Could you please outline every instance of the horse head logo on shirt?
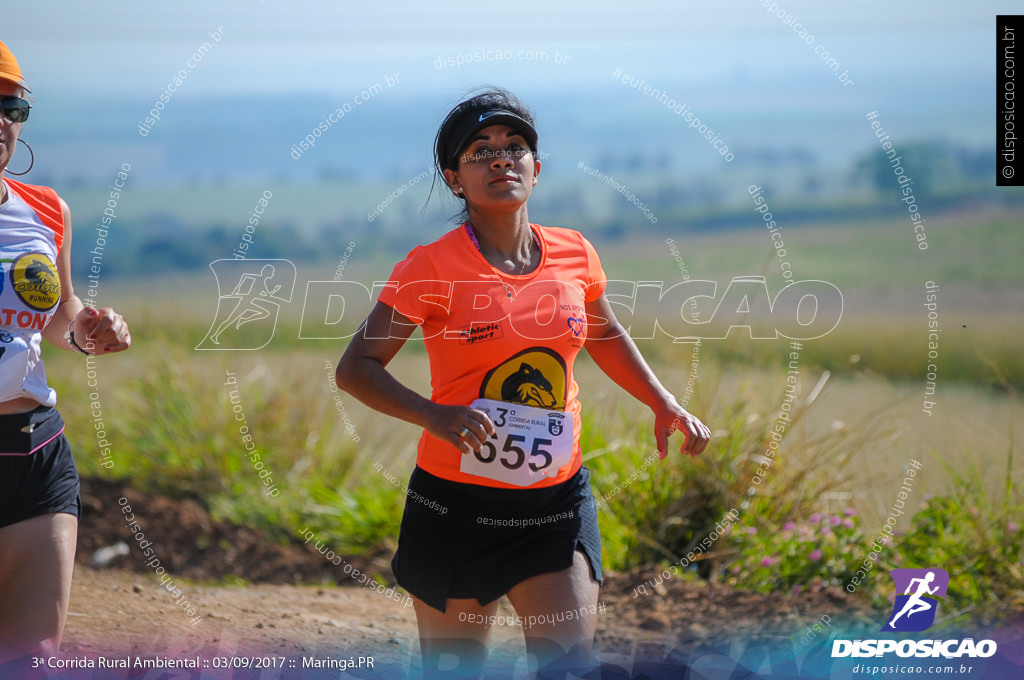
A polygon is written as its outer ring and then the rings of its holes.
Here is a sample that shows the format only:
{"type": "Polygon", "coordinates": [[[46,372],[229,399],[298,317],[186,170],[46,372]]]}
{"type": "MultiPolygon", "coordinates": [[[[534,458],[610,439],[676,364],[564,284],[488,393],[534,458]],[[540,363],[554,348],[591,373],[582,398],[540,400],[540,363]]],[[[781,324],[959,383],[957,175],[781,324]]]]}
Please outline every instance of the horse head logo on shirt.
{"type": "Polygon", "coordinates": [[[556,401],[552,391],[552,386],[542,372],[527,363],[523,362],[517,371],[503,381],[501,391],[501,400],[506,402],[517,403],[544,408],[552,408],[556,401]]]}
{"type": "Polygon", "coordinates": [[[520,352],[508,358],[486,374],[481,384],[480,397],[547,409],[562,410],[566,409],[566,397],[567,371],[565,362],[559,354],[547,347],[534,347],[520,352]]]}

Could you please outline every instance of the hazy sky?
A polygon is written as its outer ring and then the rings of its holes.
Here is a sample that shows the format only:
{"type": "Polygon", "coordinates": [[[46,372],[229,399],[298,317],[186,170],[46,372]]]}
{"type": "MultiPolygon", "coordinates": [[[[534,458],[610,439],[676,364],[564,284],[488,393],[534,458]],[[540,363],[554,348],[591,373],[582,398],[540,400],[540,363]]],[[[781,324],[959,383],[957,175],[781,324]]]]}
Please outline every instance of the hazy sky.
{"type": "MultiPolygon", "coordinates": [[[[98,91],[121,94],[158,93],[209,33],[223,27],[224,39],[205,57],[181,93],[185,96],[270,90],[339,93],[373,84],[385,74],[400,73],[403,93],[461,87],[487,79],[548,89],[608,84],[611,69],[619,66],[650,81],[739,83],[749,79],[830,78],[812,50],[757,0],[611,2],[425,3],[418,0],[368,3],[268,0],[185,0],[173,3],[141,3],[127,0],[55,1],[35,0],[4,5],[2,38],[13,48],[36,93],[98,91]],[[526,49],[569,55],[564,65],[501,61],[436,69],[436,58],[489,49],[526,49]]],[[[1014,12],[1015,3],[930,0],[843,3],[785,0],[777,3],[802,22],[864,90],[876,79],[902,78],[912,88],[916,78],[943,73],[952,85],[966,78],[990,77],[994,14],[1014,12]]]]}
{"type": "Polygon", "coordinates": [[[350,2],[263,0],[187,0],[171,3],[101,0],[90,2],[32,0],[3,6],[0,36],[19,58],[36,102],[29,136],[39,152],[39,170],[48,175],[92,177],[96,171],[132,158],[140,182],[180,181],[183,173],[272,175],[346,170],[363,176],[403,173],[429,165],[430,140],[442,114],[472,86],[495,84],[511,88],[536,108],[547,150],[560,153],[565,163],[549,163],[550,172],[572,172],[579,158],[670,149],[680,158],[675,168],[724,170],[720,156],[665,106],[611,77],[615,68],[667,93],[699,114],[733,149],[798,148],[837,168],[875,143],[863,120],[864,113],[877,108],[896,139],[946,139],[978,149],[994,143],[995,15],[1017,11],[1010,1],[915,0],[844,2],[781,0],[777,4],[810,32],[811,46],[765,5],[772,0],[527,2],[499,3],[350,2]],[[395,82],[370,105],[359,106],[297,163],[294,147],[333,111],[387,78],[395,82]],[[150,136],[137,129],[177,74],[188,70],[150,136]],[[851,84],[843,84],[815,51],[824,48],[851,84]],[[496,51],[515,58],[448,65],[447,61],[496,56],[496,51]],[[548,53],[548,61],[528,59],[530,51],[548,53]],[[211,43],[197,61],[192,57],[204,42],[211,43]]]}

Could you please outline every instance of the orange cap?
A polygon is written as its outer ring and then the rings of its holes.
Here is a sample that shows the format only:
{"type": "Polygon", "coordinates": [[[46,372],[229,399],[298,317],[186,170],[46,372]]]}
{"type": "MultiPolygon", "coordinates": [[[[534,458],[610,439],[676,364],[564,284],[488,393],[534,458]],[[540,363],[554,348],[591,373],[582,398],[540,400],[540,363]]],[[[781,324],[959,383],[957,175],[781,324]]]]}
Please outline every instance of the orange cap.
{"type": "Polygon", "coordinates": [[[0,79],[11,81],[25,89],[28,90],[17,61],[15,57],[6,44],[0,41],[0,79]]]}

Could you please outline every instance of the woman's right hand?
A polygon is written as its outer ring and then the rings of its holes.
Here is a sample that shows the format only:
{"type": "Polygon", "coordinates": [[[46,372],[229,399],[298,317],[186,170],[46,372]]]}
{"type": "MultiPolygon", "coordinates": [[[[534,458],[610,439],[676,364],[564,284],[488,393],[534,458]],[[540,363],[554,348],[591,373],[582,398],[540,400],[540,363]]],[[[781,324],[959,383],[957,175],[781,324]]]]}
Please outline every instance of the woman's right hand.
{"type": "Polygon", "coordinates": [[[495,433],[495,428],[489,417],[485,412],[465,406],[444,405],[431,402],[423,426],[433,437],[451,444],[465,454],[480,450],[483,442],[495,433]]]}
{"type": "Polygon", "coordinates": [[[401,419],[421,427],[438,440],[450,443],[466,455],[481,448],[481,443],[495,432],[495,427],[485,412],[465,406],[437,404],[410,389],[394,378],[386,369],[391,360],[408,339],[416,327],[414,322],[386,304],[378,301],[363,325],[351,340],[342,357],[335,372],[337,386],[375,410],[401,419]]]}

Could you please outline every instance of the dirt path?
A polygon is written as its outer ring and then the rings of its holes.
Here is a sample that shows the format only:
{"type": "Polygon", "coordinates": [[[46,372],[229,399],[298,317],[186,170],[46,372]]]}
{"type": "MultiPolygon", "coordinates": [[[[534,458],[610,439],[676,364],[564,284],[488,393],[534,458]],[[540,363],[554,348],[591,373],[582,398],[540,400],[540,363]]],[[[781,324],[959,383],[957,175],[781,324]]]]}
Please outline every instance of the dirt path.
{"type": "MultiPolygon", "coordinates": [[[[143,495],[119,484],[92,482],[83,486],[83,502],[93,511],[84,517],[63,651],[68,658],[146,656],[178,658],[274,655],[295,658],[373,657],[376,677],[403,677],[418,664],[419,652],[415,614],[400,590],[393,598],[360,585],[302,541],[285,547],[266,540],[258,531],[213,520],[198,503],[143,495]],[[166,568],[163,584],[124,527],[120,507],[128,501],[166,568]],[[97,550],[124,541],[131,549],[110,561],[111,568],[92,569],[97,550]],[[256,583],[237,585],[209,585],[244,579],[256,583]],[[342,585],[295,585],[301,583],[323,584],[331,580],[342,585]]],[[[855,625],[878,626],[867,609],[836,591],[806,592],[796,597],[750,593],[679,577],[669,579],[641,597],[634,588],[660,571],[653,567],[625,573],[608,573],[601,592],[596,647],[607,658],[662,658],[669,649],[685,655],[696,646],[743,636],[785,646],[823,615],[855,625]]],[[[509,620],[494,627],[490,663],[500,678],[525,664],[522,631],[505,599],[498,613],[509,620]]],[[[387,547],[373,555],[345,558],[364,572],[390,576],[387,547]]]]}
{"type": "MultiPolygon", "coordinates": [[[[180,594],[198,611],[195,625],[173,595],[152,575],[77,567],[63,649],[67,657],[99,656],[112,657],[151,656],[177,658],[274,655],[295,659],[373,657],[376,677],[403,677],[418,664],[417,628],[412,608],[367,588],[270,585],[216,586],[175,582],[180,594]]],[[[630,595],[633,576],[613,575],[601,596],[606,612],[598,617],[597,649],[608,658],[661,658],[668,649],[684,654],[694,646],[718,638],[748,635],[787,645],[795,633],[824,613],[842,611],[843,604],[832,595],[802,601],[678,583],[661,595],[635,599],[630,595]]],[[[499,624],[494,628],[490,665],[499,676],[525,664],[521,627],[499,624]]],[[[498,615],[512,616],[511,609],[504,600],[498,615]]]]}
{"type": "MultiPolygon", "coordinates": [[[[67,656],[93,655],[130,656],[139,655],[175,656],[259,655],[325,657],[373,656],[376,667],[407,669],[410,661],[418,653],[417,630],[413,609],[366,588],[267,585],[227,586],[176,584],[180,591],[196,609],[201,620],[195,625],[157,578],[137,574],[77,568],[63,650],[67,656]]],[[[515,627],[501,625],[495,629],[495,651],[501,658],[522,653],[521,635],[515,627]]]]}
{"type": "Polygon", "coordinates": [[[397,664],[407,659],[417,633],[413,611],[373,591],[363,589],[265,585],[242,586],[176,585],[198,612],[199,622],[195,624],[176,602],[176,598],[156,578],[123,572],[99,571],[81,567],[77,569],[63,648],[66,654],[134,655],[203,656],[250,654],[340,656],[372,656],[381,663],[397,664]]]}

